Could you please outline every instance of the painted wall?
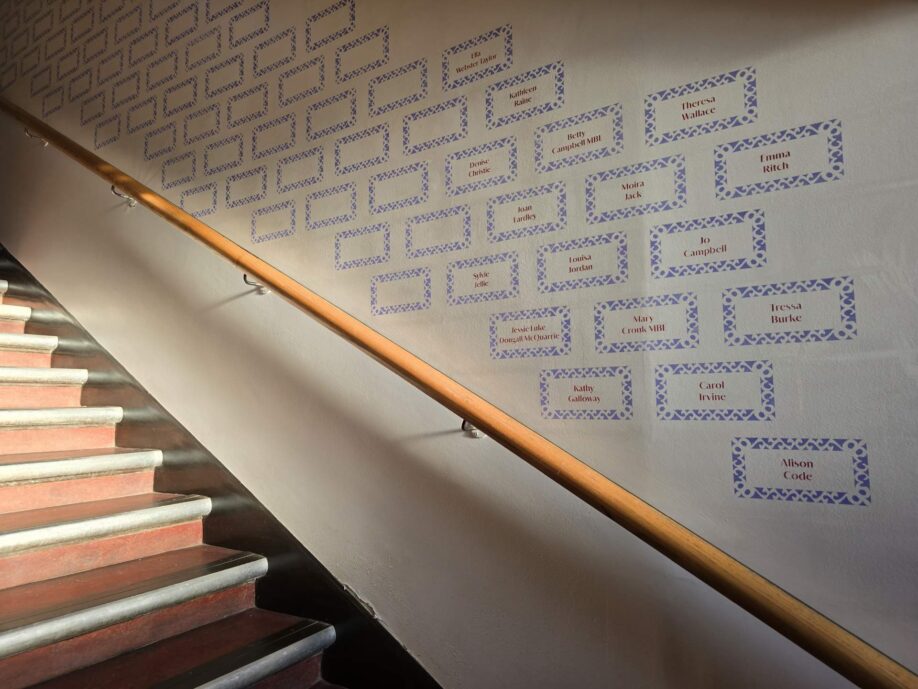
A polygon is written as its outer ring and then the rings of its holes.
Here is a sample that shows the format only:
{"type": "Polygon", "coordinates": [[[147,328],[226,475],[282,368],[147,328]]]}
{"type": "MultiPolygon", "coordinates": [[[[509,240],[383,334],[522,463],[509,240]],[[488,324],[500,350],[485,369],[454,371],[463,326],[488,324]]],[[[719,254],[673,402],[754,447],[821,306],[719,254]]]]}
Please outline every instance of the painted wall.
{"type": "Polygon", "coordinates": [[[629,687],[699,689],[718,687],[837,689],[851,685],[487,439],[473,441],[457,430],[459,420],[386,370],[275,297],[254,295],[236,270],[142,209],[128,210],[105,185],[51,148],[44,149],[4,118],[0,120],[0,153],[6,162],[0,182],[0,239],[128,370],[209,449],[334,573],[374,607],[382,620],[444,687],[629,687]]]}
{"type": "MultiPolygon", "coordinates": [[[[718,3],[506,2],[465,3],[247,0],[74,0],[60,3],[4,3],[0,87],[12,98],[266,259],[405,345],[896,658],[914,665],[916,543],[912,528],[916,473],[915,272],[918,250],[909,220],[918,210],[914,196],[901,191],[916,178],[912,122],[918,14],[912,4],[745,5],[743,11],[718,3]]],[[[465,528],[539,513],[535,542],[567,532],[566,557],[503,572],[510,589],[518,571],[564,569],[580,548],[603,560],[588,533],[595,518],[571,514],[567,498],[545,499],[496,458],[478,475],[468,457],[491,447],[451,435],[452,421],[391,420],[390,396],[366,384],[362,367],[327,378],[342,356],[330,339],[305,336],[283,313],[263,328],[247,331],[228,402],[246,416],[272,410],[247,441],[232,435],[210,443],[217,421],[210,402],[175,414],[247,482],[286,523],[294,525],[297,500],[315,500],[318,484],[299,485],[264,471],[287,468],[300,434],[321,428],[330,453],[296,461],[320,464],[336,486],[321,498],[341,506],[345,479],[375,481],[455,512],[463,536],[413,513],[403,525],[405,502],[377,496],[358,504],[375,516],[353,526],[394,560],[361,548],[331,556],[345,578],[385,562],[390,576],[367,586],[371,603],[417,605],[401,586],[421,551],[452,572],[450,580],[484,607],[526,626],[534,609],[514,606],[498,575],[465,577],[423,539],[441,533],[451,558],[501,552],[503,540],[481,546],[465,528]],[[377,464],[378,477],[361,462],[408,456],[438,479],[434,485],[377,464]],[[343,463],[329,429],[344,419],[373,433],[345,432],[354,464],[343,463]],[[250,369],[285,363],[280,388],[245,384],[250,369]],[[468,506],[438,496],[459,489],[483,511],[461,519],[468,506]],[[241,454],[264,456],[265,434],[276,444],[269,463],[243,464],[241,454]],[[330,368],[303,373],[325,357],[330,368]]],[[[268,309],[264,299],[173,289],[183,266],[199,272],[208,260],[190,248],[166,249],[160,229],[154,249],[135,247],[120,234],[114,252],[140,252],[118,266],[128,283],[166,274],[180,313],[207,312],[157,333],[179,348],[193,331],[207,344],[208,362],[193,375],[218,380],[221,360],[210,340],[240,308],[268,309]]],[[[634,612],[585,598],[579,604],[617,631],[617,616],[634,612]]],[[[582,625],[569,601],[546,619],[582,625]]],[[[639,575],[641,596],[671,590],[639,575]]],[[[595,633],[580,652],[621,642],[595,633]]],[[[393,383],[424,417],[437,412],[393,383]]],[[[451,630],[441,625],[441,635],[418,637],[441,649],[451,630]]],[[[633,682],[667,686],[647,669],[633,682]]],[[[466,663],[489,668],[464,646],[466,663]]],[[[112,221],[127,221],[108,198],[112,221]]],[[[419,581],[434,607],[445,604],[419,581]]]]}

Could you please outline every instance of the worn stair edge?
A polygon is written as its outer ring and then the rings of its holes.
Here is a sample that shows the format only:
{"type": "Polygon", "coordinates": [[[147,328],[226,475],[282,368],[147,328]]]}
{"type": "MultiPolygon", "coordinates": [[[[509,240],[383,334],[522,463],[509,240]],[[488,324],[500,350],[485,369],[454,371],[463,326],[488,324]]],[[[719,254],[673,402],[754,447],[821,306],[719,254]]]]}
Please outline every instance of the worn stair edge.
{"type": "Polygon", "coordinates": [[[180,676],[157,685],[157,689],[244,689],[255,683],[325,650],[334,643],[336,636],[334,627],[318,621],[304,620],[303,622],[237,652],[206,663],[180,676]]]}
{"type": "Polygon", "coordinates": [[[0,533],[0,556],[29,549],[111,536],[117,534],[144,530],[166,525],[202,518],[211,512],[212,506],[210,497],[190,495],[181,495],[157,505],[119,511],[87,518],[80,518],[0,533]]]}
{"type": "Polygon", "coordinates": [[[249,582],[264,576],[268,568],[267,559],[259,555],[246,554],[218,564],[211,571],[179,582],[126,595],[117,599],[88,605],[81,609],[20,626],[0,633],[0,659],[19,653],[84,634],[222,590],[249,582]]]}
{"type": "Polygon", "coordinates": [[[161,465],[163,461],[163,453],[159,450],[134,450],[115,447],[113,452],[106,452],[105,449],[73,452],[30,453],[0,456],[0,484],[49,479],[64,479],[72,477],[84,477],[88,475],[117,473],[153,469],[161,465]]]}
{"type": "Polygon", "coordinates": [[[32,312],[32,308],[15,305],[0,304],[0,320],[11,321],[26,322],[30,320],[32,312]]]}
{"type": "Polygon", "coordinates": [[[124,412],[122,407],[76,407],[72,408],[16,409],[0,410],[0,430],[6,430],[20,428],[54,427],[61,426],[76,426],[87,427],[115,425],[123,420],[124,412]]]}
{"type": "Polygon", "coordinates": [[[2,298],[8,290],[9,286],[8,281],[4,280],[0,280],[0,298],[2,298]]]}
{"type": "Polygon", "coordinates": [[[88,381],[89,373],[87,369],[56,368],[0,367],[0,385],[67,386],[78,386],[83,385],[88,381]]]}
{"type": "Polygon", "coordinates": [[[59,342],[58,336],[27,334],[22,334],[0,333],[0,350],[24,352],[51,353],[57,349],[59,342]]]}

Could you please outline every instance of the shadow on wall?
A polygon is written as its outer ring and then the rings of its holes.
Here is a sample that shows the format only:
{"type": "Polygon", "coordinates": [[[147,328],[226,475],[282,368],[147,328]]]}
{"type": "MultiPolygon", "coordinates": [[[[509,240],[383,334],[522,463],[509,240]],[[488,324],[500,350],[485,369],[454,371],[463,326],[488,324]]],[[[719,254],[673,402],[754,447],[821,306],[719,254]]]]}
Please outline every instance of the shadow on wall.
{"type": "MultiPolygon", "coordinates": [[[[271,323],[229,318],[225,310],[250,293],[242,292],[219,299],[219,288],[195,300],[171,267],[152,263],[127,234],[112,234],[108,239],[117,245],[113,252],[144,284],[155,285],[156,298],[168,303],[170,312],[186,315],[181,325],[191,329],[189,340],[222,342],[229,362],[258,362],[257,369],[242,374],[256,386],[259,380],[270,380],[270,390],[252,390],[264,415],[279,418],[292,406],[304,421],[294,428],[287,424],[259,428],[260,433],[284,432],[290,445],[304,448],[295,458],[297,475],[311,481],[310,494],[333,493],[341,480],[370,489],[339,508],[351,513],[352,528],[372,530],[372,537],[409,542],[409,552],[419,552],[417,576],[392,595],[426,607],[442,607],[439,643],[451,646],[457,634],[474,633],[467,624],[451,621],[457,598],[476,598],[476,607],[487,604],[491,617],[478,620],[475,633],[494,638],[493,654],[465,661],[488,664],[496,687],[505,677],[498,636],[522,623],[544,627],[547,634],[575,635],[580,655],[574,657],[549,644],[531,651],[550,656],[539,661],[565,669],[572,681],[595,682],[597,675],[622,676],[621,660],[628,659],[631,686],[733,686],[736,681],[738,627],[733,620],[712,618],[708,600],[718,596],[673,566],[645,568],[657,555],[649,551],[637,561],[629,551],[640,543],[507,452],[499,451],[500,466],[484,466],[486,444],[493,457],[493,441],[467,441],[458,430],[458,419],[444,411],[444,424],[456,426],[392,437],[385,418],[399,405],[372,397],[344,399],[322,364],[287,355],[262,335],[273,332],[271,323]],[[450,442],[461,442],[468,459],[464,468],[450,466],[422,450],[433,442],[450,442]],[[333,456],[310,452],[317,428],[356,449],[333,456]],[[546,522],[561,521],[561,528],[548,529],[523,517],[539,501],[546,522]],[[731,625],[730,658],[726,653],[722,625],[731,625]],[[595,659],[609,657],[611,648],[618,660],[600,669],[595,659]],[[588,544],[604,538],[609,549],[599,553],[588,544]],[[507,496],[502,486],[519,486],[520,493],[507,496]],[[406,499],[412,503],[410,511],[397,508],[406,499]],[[502,594],[509,585],[515,590],[511,599],[502,594]],[[620,556],[619,549],[628,549],[628,560],[620,556]]],[[[772,686],[794,686],[794,669],[769,669],[772,686]]],[[[350,556],[366,572],[389,565],[355,552],[350,556]]],[[[313,328],[313,336],[335,340],[308,342],[310,348],[335,347],[337,337],[313,328]]],[[[760,649],[750,643],[747,663],[752,667],[762,664],[760,649]]],[[[282,315],[293,320],[307,317],[291,308],[282,315]]],[[[289,465],[272,468],[281,483],[289,465]]],[[[340,367],[350,366],[350,354],[337,360],[340,367]]],[[[286,342],[285,346],[296,349],[300,343],[286,342]]]]}

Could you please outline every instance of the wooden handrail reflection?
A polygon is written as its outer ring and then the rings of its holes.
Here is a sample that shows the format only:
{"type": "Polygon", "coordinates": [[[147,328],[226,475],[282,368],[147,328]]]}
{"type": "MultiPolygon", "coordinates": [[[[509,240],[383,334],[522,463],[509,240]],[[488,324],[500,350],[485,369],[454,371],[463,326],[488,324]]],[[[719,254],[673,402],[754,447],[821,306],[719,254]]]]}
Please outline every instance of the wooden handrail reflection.
{"type": "Polygon", "coordinates": [[[0,98],[0,108],[32,131],[176,227],[200,241],[359,348],[549,477],[762,621],[864,689],[918,689],[918,676],[749,568],[435,368],[211,228],[149,188],[7,100],[0,98]]]}

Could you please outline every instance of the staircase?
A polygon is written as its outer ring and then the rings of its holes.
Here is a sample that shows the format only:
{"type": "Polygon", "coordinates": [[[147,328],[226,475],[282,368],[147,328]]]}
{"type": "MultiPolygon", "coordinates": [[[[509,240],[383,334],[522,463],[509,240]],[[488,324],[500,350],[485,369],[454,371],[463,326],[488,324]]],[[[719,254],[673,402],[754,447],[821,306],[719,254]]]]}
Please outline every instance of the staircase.
{"type": "Polygon", "coordinates": [[[159,450],[116,447],[116,428],[125,416],[122,407],[81,407],[81,391],[92,375],[88,370],[53,367],[58,337],[27,333],[34,307],[0,279],[0,688],[9,689],[37,686],[47,689],[164,689],[257,687],[261,689],[332,687],[320,678],[321,652],[335,640],[333,626],[255,607],[255,582],[267,572],[269,562],[262,556],[204,544],[203,521],[213,508],[209,497],[154,492],[154,475],[164,458],[159,450]]]}

